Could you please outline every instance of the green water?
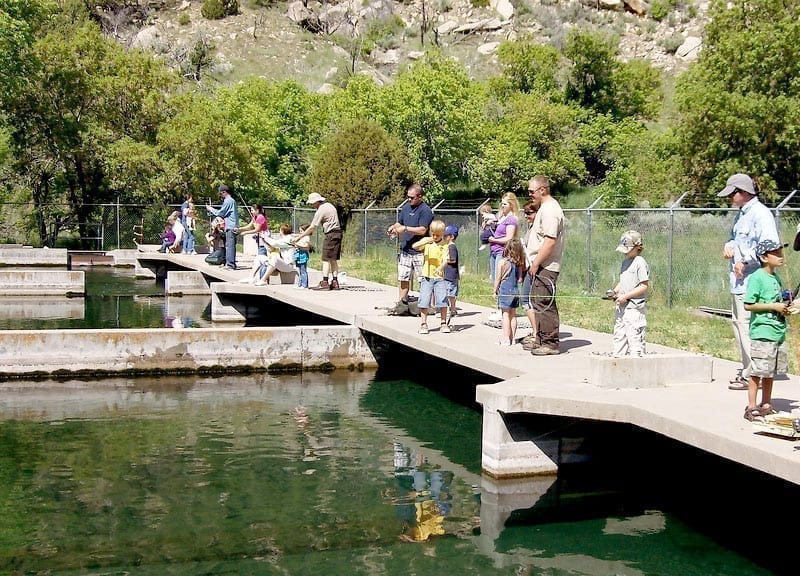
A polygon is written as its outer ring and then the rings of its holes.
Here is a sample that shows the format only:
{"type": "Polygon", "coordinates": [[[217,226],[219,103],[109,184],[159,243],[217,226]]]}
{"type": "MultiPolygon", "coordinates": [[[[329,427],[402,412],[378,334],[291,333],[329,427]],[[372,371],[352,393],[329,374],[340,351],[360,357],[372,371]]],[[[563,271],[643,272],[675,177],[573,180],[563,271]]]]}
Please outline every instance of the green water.
{"type": "MultiPolygon", "coordinates": [[[[360,373],[335,372],[331,375],[200,377],[27,384],[23,382],[0,383],[0,574],[273,575],[647,575],[772,574],[719,542],[720,534],[693,527],[695,516],[657,508],[664,500],[646,488],[647,474],[587,463],[555,481],[509,483],[511,496],[496,496],[504,487],[480,476],[480,414],[418,384],[360,373]],[[518,498],[532,486],[535,498],[518,498]]],[[[596,437],[597,444],[631,437],[624,431],[596,437]]],[[[571,427],[574,438],[591,448],[587,430],[571,427]]]]}

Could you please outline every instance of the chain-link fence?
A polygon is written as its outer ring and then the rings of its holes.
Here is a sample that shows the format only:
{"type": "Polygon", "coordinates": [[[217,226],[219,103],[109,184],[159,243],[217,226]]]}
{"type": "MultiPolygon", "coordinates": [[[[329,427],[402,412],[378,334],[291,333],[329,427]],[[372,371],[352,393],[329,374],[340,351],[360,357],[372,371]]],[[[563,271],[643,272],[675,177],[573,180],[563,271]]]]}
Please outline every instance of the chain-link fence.
{"type": "MultiPolygon", "coordinates": [[[[676,204],[670,208],[641,208],[622,210],[596,208],[566,209],[565,253],[559,283],[562,289],[598,294],[615,285],[623,256],[615,251],[623,231],[634,228],[642,234],[645,246],[644,255],[651,269],[652,303],[669,306],[706,307],[727,310],[730,306],[728,287],[728,262],[722,258],[722,245],[728,240],[737,208],[706,209],[683,208],[676,204]]],[[[176,205],[149,206],[125,204],[103,204],[95,207],[95,221],[65,227],[57,245],[79,249],[109,250],[135,247],[136,243],[158,244],[168,214],[180,207],[176,205]]],[[[398,240],[388,236],[386,230],[396,219],[401,207],[355,209],[348,216],[343,248],[345,254],[378,259],[395,259],[398,251],[398,240]]],[[[459,227],[458,245],[462,263],[468,273],[488,277],[489,250],[480,251],[478,206],[486,201],[473,201],[470,206],[454,206],[445,202],[433,206],[436,217],[459,227]]],[[[264,206],[270,226],[274,233],[283,222],[297,231],[300,225],[311,221],[315,210],[307,206],[264,206]]],[[[30,221],[30,205],[0,205],[3,214],[15,214],[19,219],[16,225],[4,218],[3,241],[36,244],[36,239],[25,236],[23,223],[30,221]]],[[[781,237],[786,243],[793,240],[800,215],[800,207],[790,205],[795,192],[790,192],[780,205],[773,208],[781,237]]],[[[800,282],[800,254],[789,249],[785,251],[786,263],[779,272],[785,284],[794,290],[800,282]]],[[[203,206],[197,206],[197,243],[202,245],[204,235],[209,229],[210,217],[203,206]]],[[[250,221],[248,209],[239,205],[241,226],[250,221]]]]}

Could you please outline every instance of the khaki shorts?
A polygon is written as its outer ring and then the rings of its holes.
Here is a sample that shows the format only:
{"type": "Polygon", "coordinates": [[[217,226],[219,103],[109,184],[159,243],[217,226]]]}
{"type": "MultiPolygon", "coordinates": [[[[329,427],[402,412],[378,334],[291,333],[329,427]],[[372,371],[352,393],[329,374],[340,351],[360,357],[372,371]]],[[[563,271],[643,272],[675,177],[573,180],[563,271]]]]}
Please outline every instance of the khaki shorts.
{"type": "Polygon", "coordinates": [[[780,342],[757,340],[751,340],[750,353],[751,358],[750,371],[750,375],[762,378],[771,378],[778,374],[785,374],[788,370],[788,347],[786,341],[780,342]]]}

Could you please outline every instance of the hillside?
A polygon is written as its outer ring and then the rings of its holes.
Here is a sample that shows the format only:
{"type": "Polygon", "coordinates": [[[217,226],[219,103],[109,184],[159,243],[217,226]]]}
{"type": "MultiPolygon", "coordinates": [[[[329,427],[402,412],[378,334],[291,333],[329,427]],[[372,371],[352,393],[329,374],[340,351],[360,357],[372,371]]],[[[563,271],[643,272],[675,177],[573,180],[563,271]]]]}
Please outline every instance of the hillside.
{"type": "Polygon", "coordinates": [[[678,4],[670,11],[659,10],[660,20],[617,9],[596,8],[601,5],[615,6],[611,0],[585,5],[576,1],[540,0],[492,1],[493,7],[473,7],[468,0],[411,1],[407,3],[379,0],[321,4],[308,1],[306,9],[301,2],[275,4],[267,7],[241,4],[239,14],[211,21],[201,15],[201,0],[163,1],[140,22],[135,19],[121,25],[119,16],[103,15],[107,31],[125,45],[152,49],[177,67],[186,66],[192,47],[205,46],[212,62],[203,75],[203,84],[230,83],[252,74],[278,80],[293,78],[311,90],[323,90],[350,71],[355,46],[366,48],[370,53],[356,59],[355,72],[371,74],[378,82],[386,82],[411,59],[418,58],[435,42],[448,55],[460,61],[477,80],[497,73],[496,49],[506,39],[530,38],[559,45],[572,26],[607,30],[620,37],[620,56],[624,59],[645,58],[670,75],[682,70],[697,54],[706,14],[705,5],[678,4]],[[323,31],[310,32],[308,22],[297,22],[309,14],[323,31]],[[427,24],[424,38],[419,34],[424,20],[427,24]]]}

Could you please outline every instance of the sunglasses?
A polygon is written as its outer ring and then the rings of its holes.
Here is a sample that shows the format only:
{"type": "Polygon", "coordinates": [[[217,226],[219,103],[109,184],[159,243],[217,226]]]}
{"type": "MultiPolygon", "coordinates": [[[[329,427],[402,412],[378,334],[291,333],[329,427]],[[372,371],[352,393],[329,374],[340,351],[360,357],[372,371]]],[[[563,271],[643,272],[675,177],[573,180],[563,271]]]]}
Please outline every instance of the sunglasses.
{"type": "Polygon", "coordinates": [[[532,211],[524,211],[524,214],[527,215],[533,215],[537,213],[533,211],[532,211]]]}

